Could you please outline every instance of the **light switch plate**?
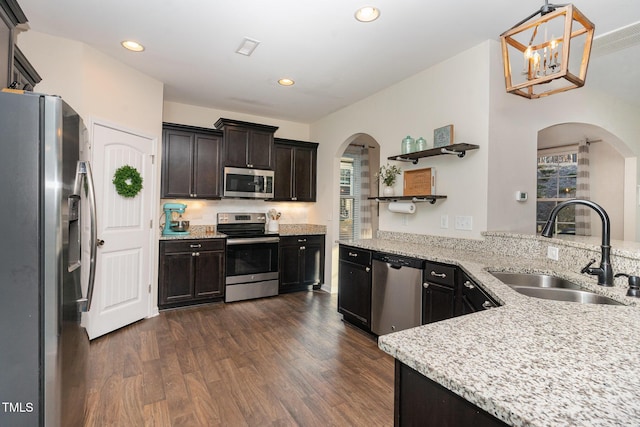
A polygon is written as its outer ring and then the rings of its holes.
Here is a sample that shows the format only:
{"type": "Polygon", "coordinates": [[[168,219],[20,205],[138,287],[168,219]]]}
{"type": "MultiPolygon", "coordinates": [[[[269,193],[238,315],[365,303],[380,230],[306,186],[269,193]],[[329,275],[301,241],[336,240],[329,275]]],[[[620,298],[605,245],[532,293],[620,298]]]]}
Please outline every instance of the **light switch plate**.
{"type": "Polygon", "coordinates": [[[455,219],[455,229],[460,230],[472,230],[472,216],[456,216],[455,219]]]}
{"type": "Polygon", "coordinates": [[[449,228],[448,227],[448,215],[441,215],[440,226],[440,228],[445,229],[449,228]]]}
{"type": "Polygon", "coordinates": [[[559,250],[557,247],[549,246],[548,245],[547,254],[547,258],[557,261],[559,260],[559,250]]]}

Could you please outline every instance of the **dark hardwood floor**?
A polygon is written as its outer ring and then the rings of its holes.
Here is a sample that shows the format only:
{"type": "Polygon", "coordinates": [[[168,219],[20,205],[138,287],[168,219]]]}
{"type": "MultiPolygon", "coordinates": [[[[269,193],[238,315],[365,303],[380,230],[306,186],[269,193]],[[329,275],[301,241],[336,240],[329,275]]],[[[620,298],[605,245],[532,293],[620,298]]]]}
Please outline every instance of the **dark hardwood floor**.
{"type": "Polygon", "coordinates": [[[271,298],[226,304],[222,303],[162,312],[158,317],[141,321],[93,341],[90,347],[90,366],[86,415],[86,426],[387,426],[393,425],[393,359],[377,348],[376,339],[343,322],[336,310],[336,297],[320,290],[287,294],[271,298]]]}

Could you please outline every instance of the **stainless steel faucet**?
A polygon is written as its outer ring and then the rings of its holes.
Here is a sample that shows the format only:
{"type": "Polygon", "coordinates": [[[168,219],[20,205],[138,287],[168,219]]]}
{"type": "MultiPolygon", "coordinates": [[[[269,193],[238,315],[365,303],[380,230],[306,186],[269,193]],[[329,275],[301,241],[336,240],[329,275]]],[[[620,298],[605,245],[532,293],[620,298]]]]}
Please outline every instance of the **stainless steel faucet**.
{"type": "Polygon", "coordinates": [[[553,209],[542,231],[541,235],[548,238],[552,237],[554,225],[558,212],[566,206],[576,204],[583,205],[591,208],[597,212],[602,221],[602,232],[601,255],[600,266],[596,268],[590,266],[596,261],[593,258],[580,272],[598,276],[598,285],[605,286],[613,286],[613,272],[610,261],[610,221],[607,213],[602,207],[592,201],[581,199],[572,199],[560,203],[553,209]]]}

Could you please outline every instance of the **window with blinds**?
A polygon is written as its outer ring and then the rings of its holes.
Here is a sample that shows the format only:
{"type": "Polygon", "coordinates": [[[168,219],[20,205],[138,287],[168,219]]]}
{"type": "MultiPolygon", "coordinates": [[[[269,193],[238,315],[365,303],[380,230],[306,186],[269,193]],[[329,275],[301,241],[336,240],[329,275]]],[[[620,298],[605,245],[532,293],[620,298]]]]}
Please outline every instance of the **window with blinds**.
{"type": "Polygon", "coordinates": [[[340,202],[339,239],[344,240],[360,238],[360,219],[359,215],[360,211],[360,176],[361,172],[360,167],[361,160],[359,154],[345,153],[340,162],[340,202]]]}
{"type": "MultiPolygon", "coordinates": [[[[561,152],[541,150],[538,152],[537,183],[536,226],[540,233],[552,210],[559,202],[576,197],[577,179],[577,145],[575,150],[561,152]]],[[[568,206],[559,212],[555,226],[557,234],[575,234],[575,206],[568,206]]]]}

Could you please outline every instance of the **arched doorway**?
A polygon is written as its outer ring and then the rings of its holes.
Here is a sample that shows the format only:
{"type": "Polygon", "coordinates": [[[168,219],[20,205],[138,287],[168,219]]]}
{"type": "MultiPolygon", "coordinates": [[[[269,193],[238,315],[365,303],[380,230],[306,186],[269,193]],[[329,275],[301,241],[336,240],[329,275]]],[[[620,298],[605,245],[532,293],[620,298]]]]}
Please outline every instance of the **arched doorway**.
{"type": "MultiPolygon", "coordinates": [[[[601,205],[607,212],[611,220],[611,237],[617,240],[635,240],[636,228],[636,166],[637,160],[629,148],[617,137],[610,132],[596,125],[572,122],[553,125],[538,131],[538,164],[536,221],[538,225],[545,220],[553,206],[564,199],[575,198],[587,198],[601,205]],[[577,183],[578,173],[584,182],[579,191],[577,183]],[[578,152],[579,146],[581,151],[581,165],[578,167],[578,152]]],[[[574,209],[566,209],[564,221],[558,221],[558,233],[599,236],[601,232],[600,221],[595,212],[588,210],[591,225],[585,230],[575,226],[574,209]]]]}
{"type": "Polygon", "coordinates": [[[341,147],[342,151],[339,155],[340,159],[339,194],[339,239],[343,240],[358,239],[363,239],[375,237],[378,227],[378,205],[367,198],[377,194],[377,183],[374,175],[378,171],[380,162],[379,155],[379,144],[371,136],[364,134],[356,134],[349,138],[341,147]]]}

